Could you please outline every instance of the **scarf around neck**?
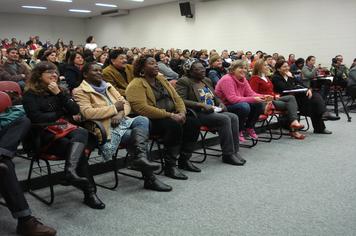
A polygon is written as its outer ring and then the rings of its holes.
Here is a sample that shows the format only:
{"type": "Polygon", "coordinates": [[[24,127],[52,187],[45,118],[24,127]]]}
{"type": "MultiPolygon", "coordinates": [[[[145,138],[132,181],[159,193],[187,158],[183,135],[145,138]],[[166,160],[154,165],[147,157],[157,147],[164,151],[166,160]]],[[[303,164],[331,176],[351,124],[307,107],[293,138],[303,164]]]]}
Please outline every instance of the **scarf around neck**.
{"type": "Polygon", "coordinates": [[[93,84],[89,83],[92,88],[97,92],[103,95],[105,95],[106,91],[108,87],[107,83],[106,82],[102,80],[100,86],[97,86],[93,84]]]}

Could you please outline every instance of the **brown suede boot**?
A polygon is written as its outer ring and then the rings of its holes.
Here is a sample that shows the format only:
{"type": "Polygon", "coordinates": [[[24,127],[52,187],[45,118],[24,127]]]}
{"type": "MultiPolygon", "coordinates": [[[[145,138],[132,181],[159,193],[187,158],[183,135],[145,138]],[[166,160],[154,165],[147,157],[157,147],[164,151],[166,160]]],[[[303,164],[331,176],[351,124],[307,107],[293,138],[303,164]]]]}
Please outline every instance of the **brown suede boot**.
{"type": "Polygon", "coordinates": [[[34,217],[30,216],[28,220],[22,222],[20,220],[17,226],[17,233],[24,236],[55,236],[56,234],[56,230],[50,227],[45,225],[39,221],[34,217]]]}

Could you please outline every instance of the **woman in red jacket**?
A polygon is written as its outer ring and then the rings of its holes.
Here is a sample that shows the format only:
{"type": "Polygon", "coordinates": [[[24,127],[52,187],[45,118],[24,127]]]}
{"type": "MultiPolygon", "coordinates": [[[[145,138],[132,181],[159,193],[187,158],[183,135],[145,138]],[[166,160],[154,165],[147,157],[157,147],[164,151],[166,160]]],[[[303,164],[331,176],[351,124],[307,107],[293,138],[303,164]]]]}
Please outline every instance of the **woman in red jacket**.
{"type": "Polygon", "coordinates": [[[273,83],[266,76],[269,72],[269,70],[267,62],[261,59],[255,63],[253,70],[253,74],[250,80],[250,85],[253,90],[257,93],[265,95],[269,95],[273,96],[274,100],[272,101],[275,108],[281,111],[285,111],[287,116],[290,123],[290,131],[291,129],[290,135],[296,139],[304,139],[306,136],[298,132],[299,129],[303,128],[303,125],[299,123],[298,118],[297,112],[298,110],[298,106],[295,98],[293,95],[289,95],[280,97],[279,95],[274,93],[273,87],[273,83]]]}

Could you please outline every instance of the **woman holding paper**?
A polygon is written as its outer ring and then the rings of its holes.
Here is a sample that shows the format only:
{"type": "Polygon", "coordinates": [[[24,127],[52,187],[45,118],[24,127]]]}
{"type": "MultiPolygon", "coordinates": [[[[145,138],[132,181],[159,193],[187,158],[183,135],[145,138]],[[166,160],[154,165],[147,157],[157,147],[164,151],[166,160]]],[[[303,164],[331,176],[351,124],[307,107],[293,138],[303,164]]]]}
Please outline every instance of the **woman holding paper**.
{"type": "Polygon", "coordinates": [[[222,159],[224,163],[235,165],[244,165],[246,161],[239,155],[239,124],[237,115],[228,112],[225,106],[215,94],[212,84],[210,79],[205,77],[206,71],[202,63],[194,59],[189,59],[182,65],[186,75],[179,79],[176,85],[176,92],[182,97],[186,107],[193,109],[196,113],[202,125],[216,128],[218,132],[220,140],[220,143],[223,155],[222,159]]]}
{"type": "Polygon", "coordinates": [[[325,134],[329,134],[333,133],[325,128],[324,120],[337,120],[341,118],[333,116],[326,111],[326,107],[325,102],[322,98],[319,93],[313,93],[312,90],[305,87],[302,81],[296,80],[293,76],[289,70],[289,66],[287,62],[283,60],[276,62],[275,67],[276,71],[272,78],[272,82],[274,86],[274,91],[279,94],[283,95],[290,94],[288,90],[301,89],[305,88],[307,89],[303,91],[297,92],[292,93],[295,97],[297,101],[300,112],[304,115],[310,116],[314,130],[314,133],[325,134]]]}
{"type": "Polygon", "coordinates": [[[249,82],[250,82],[251,88],[256,92],[261,94],[274,96],[272,102],[274,106],[277,110],[286,112],[286,116],[289,121],[290,132],[290,136],[301,140],[305,138],[305,136],[297,131],[305,126],[299,123],[298,118],[298,107],[296,99],[293,95],[289,95],[281,97],[279,94],[274,93],[273,83],[271,81],[268,77],[269,69],[267,62],[261,59],[255,63],[253,70],[253,74],[249,82]]]}

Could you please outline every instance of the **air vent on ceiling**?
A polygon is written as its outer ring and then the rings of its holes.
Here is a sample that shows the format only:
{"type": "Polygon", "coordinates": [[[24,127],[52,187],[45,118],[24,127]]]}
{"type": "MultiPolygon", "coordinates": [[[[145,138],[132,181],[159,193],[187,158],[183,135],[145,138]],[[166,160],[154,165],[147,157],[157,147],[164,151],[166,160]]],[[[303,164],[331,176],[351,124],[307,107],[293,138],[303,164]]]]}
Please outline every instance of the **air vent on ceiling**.
{"type": "Polygon", "coordinates": [[[116,10],[111,10],[102,12],[101,15],[104,16],[108,16],[113,17],[127,15],[129,14],[129,10],[114,9],[116,10]]]}

